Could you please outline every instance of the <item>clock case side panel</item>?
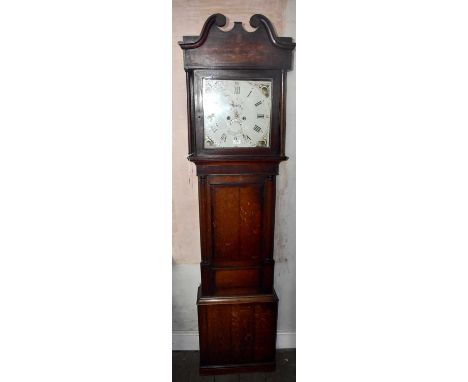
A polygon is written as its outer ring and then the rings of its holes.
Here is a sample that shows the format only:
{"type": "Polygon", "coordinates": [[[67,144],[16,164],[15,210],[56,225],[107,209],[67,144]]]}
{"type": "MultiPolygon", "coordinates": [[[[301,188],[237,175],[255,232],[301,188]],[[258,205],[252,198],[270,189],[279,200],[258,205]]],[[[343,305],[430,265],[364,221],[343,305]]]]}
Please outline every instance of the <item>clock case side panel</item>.
{"type": "Polygon", "coordinates": [[[210,238],[211,236],[211,229],[209,209],[210,202],[209,185],[206,175],[198,175],[199,206],[200,238],[201,252],[201,261],[200,265],[201,277],[201,285],[204,292],[212,291],[214,286],[214,279],[211,270],[211,257],[212,251],[210,238]]]}
{"type": "Polygon", "coordinates": [[[195,120],[194,113],[194,101],[193,84],[194,80],[193,75],[193,71],[187,69],[186,74],[186,80],[187,102],[187,116],[188,122],[187,120],[188,130],[188,148],[189,156],[193,155],[195,148],[195,143],[194,120],[195,120]]]}
{"type": "Polygon", "coordinates": [[[192,73],[193,80],[191,82],[193,90],[191,113],[191,126],[189,126],[193,148],[190,152],[189,159],[194,160],[206,158],[234,158],[257,159],[261,157],[279,157],[283,155],[282,130],[284,125],[281,116],[281,109],[284,104],[281,96],[284,92],[282,88],[283,80],[281,70],[194,70],[192,73]],[[203,98],[202,94],[203,90],[203,78],[233,80],[267,80],[272,82],[271,103],[271,116],[270,147],[265,148],[261,147],[243,148],[210,148],[208,149],[204,147],[204,123],[203,98]]]}

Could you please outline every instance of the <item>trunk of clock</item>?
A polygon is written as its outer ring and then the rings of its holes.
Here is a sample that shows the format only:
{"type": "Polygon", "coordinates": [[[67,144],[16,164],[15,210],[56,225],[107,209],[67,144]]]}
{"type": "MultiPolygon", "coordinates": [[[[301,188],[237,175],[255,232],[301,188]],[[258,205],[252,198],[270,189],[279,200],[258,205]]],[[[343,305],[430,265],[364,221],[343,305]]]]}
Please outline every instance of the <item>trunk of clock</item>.
{"type": "Polygon", "coordinates": [[[273,370],[275,366],[276,327],[278,300],[273,288],[274,261],[273,256],[276,175],[278,170],[278,160],[250,161],[229,161],[203,160],[196,158],[199,181],[200,228],[202,260],[201,265],[201,284],[197,301],[198,309],[200,352],[200,373],[205,374],[216,374],[246,371],[262,371],[273,370]]]}
{"type": "Polygon", "coordinates": [[[197,303],[198,310],[200,353],[200,374],[205,375],[261,371],[274,371],[275,365],[276,323],[277,319],[278,299],[275,293],[271,294],[246,295],[242,296],[203,296],[199,287],[197,303]]]}
{"type": "Polygon", "coordinates": [[[201,264],[202,292],[204,296],[230,294],[272,293],[274,264],[273,254],[275,199],[275,179],[278,164],[267,163],[260,167],[257,163],[254,170],[248,163],[231,163],[218,166],[212,163],[211,165],[198,165],[199,189],[200,227],[202,260],[201,264]]]}

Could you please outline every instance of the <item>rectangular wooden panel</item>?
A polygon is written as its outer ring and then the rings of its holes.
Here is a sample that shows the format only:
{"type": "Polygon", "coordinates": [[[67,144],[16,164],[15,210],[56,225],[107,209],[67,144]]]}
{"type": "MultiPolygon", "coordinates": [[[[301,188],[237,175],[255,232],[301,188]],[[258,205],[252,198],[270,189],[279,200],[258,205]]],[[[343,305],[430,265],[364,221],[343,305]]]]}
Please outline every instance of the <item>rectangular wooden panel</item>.
{"type": "Polygon", "coordinates": [[[255,307],[254,322],[255,320],[255,353],[254,357],[256,362],[262,362],[270,360],[274,357],[275,349],[276,318],[276,313],[277,307],[273,307],[272,305],[262,304],[257,304],[255,307]]]}
{"type": "Polygon", "coordinates": [[[257,184],[245,186],[239,188],[239,217],[240,243],[238,259],[241,260],[258,260],[261,255],[261,251],[262,215],[262,196],[261,194],[262,188],[257,184]]]}
{"type": "Polygon", "coordinates": [[[212,223],[213,245],[214,252],[213,255],[213,261],[242,261],[253,262],[258,261],[261,257],[262,233],[262,184],[252,183],[253,184],[229,185],[211,185],[211,192],[212,223]]]}
{"type": "Polygon", "coordinates": [[[226,371],[232,368],[246,367],[259,368],[269,365],[270,367],[274,366],[275,356],[277,308],[277,299],[276,294],[264,295],[217,297],[202,296],[199,291],[199,296],[197,301],[199,318],[200,352],[201,368],[209,369],[214,373],[217,369],[226,371]]]}
{"type": "Polygon", "coordinates": [[[227,269],[223,270],[215,270],[215,289],[224,288],[260,288],[261,272],[263,271],[259,268],[255,268],[253,269],[243,269],[231,270],[227,269]]]}
{"type": "MultiPolygon", "coordinates": [[[[274,69],[281,69],[290,70],[292,58],[291,50],[277,48],[272,44],[259,44],[260,33],[239,33],[236,37],[234,33],[227,33],[216,28],[213,28],[210,33],[210,38],[202,45],[195,49],[188,49],[184,50],[184,64],[185,68],[194,69],[211,67],[232,68],[251,68],[274,69]],[[256,53],[254,58],[252,52],[256,53]]],[[[243,30],[240,22],[236,22],[232,31],[243,30]]],[[[196,36],[184,36],[184,42],[190,42],[194,40],[196,36]]],[[[281,37],[282,41],[292,44],[292,39],[285,37],[281,37]]]]}
{"type": "Polygon", "coordinates": [[[230,363],[231,359],[231,329],[232,309],[232,305],[214,305],[206,308],[207,317],[206,317],[208,336],[207,346],[209,354],[209,361],[216,364],[230,363]]]}
{"type": "Polygon", "coordinates": [[[254,351],[254,306],[251,304],[240,304],[238,305],[233,305],[232,310],[232,319],[231,323],[232,327],[232,357],[231,359],[232,363],[243,363],[251,361],[253,359],[254,351]]]}
{"type": "Polygon", "coordinates": [[[202,288],[205,295],[215,295],[219,288],[240,288],[255,289],[260,293],[271,293],[273,285],[273,237],[275,182],[275,177],[268,175],[244,174],[228,175],[217,175],[201,176],[199,184],[202,263],[201,261],[202,288]],[[259,271],[250,271],[255,268],[259,271]]]}
{"type": "Polygon", "coordinates": [[[227,260],[237,259],[239,255],[240,227],[240,219],[239,208],[240,196],[239,187],[217,186],[219,187],[212,187],[212,214],[213,218],[212,222],[213,230],[214,256],[217,259],[229,259],[227,260]]]}
{"type": "Polygon", "coordinates": [[[231,363],[239,363],[248,362],[253,359],[254,349],[253,343],[254,333],[253,314],[254,310],[252,305],[248,304],[241,304],[232,306],[232,319],[231,323],[232,331],[232,344],[231,363]]]}

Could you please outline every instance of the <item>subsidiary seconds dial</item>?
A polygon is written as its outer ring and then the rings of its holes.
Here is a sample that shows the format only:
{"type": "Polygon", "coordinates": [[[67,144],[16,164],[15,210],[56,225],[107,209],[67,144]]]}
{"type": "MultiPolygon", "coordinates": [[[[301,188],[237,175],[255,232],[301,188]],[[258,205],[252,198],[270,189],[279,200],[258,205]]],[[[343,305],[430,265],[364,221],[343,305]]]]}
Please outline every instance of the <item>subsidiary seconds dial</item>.
{"type": "Polygon", "coordinates": [[[204,140],[204,148],[264,147],[270,147],[271,113],[271,80],[226,80],[203,78],[204,140]]]}

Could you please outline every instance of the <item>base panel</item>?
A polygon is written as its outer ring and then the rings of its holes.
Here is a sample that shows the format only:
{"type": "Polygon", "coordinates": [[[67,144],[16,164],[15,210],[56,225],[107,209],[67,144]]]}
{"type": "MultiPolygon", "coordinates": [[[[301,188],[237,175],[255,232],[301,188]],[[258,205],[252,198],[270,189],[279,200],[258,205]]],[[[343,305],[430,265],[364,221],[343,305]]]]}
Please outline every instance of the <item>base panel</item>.
{"type": "Polygon", "coordinates": [[[271,371],[275,370],[276,335],[278,300],[275,292],[268,294],[232,296],[202,296],[200,288],[197,301],[199,328],[200,354],[200,374],[209,375],[261,371],[271,371]]]}

